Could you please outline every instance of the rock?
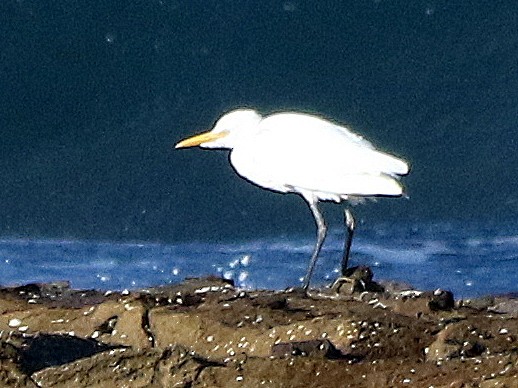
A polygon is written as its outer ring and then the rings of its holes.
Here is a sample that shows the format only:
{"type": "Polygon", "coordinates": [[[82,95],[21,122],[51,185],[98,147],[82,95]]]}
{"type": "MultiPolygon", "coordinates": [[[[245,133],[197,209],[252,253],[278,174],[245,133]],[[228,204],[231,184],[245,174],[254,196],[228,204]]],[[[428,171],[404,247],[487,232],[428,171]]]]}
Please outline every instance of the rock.
{"type": "Polygon", "coordinates": [[[516,318],[518,318],[518,297],[511,298],[495,298],[495,305],[488,307],[489,311],[499,314],[504,314],[511,315],[516,318]]]}
{"type": "Polygon", "coordinates": [[[425,350],[426,358],[427,361],[441,361],[459,357],[466,358],[470,358],[479,356],[486,350],[486,346],[477,337],[472,335],[468,331],[471,327],[466,327],[464,322],[459,323],[454,323],[447,326],[442,330],[438,334],[435,341],[428,346],[425,350]]]}
{"type": "Polygon", "coordinates": [[[205,368],[220,367],[225,364],[210,361],[189,351],[181,346],[173,346],[162,350],[158,349],[135,350],[129,349],[121,349],[108,351],[96,354],[92,357],[79,360],[64,366],[49,368],[38,372],[33,375],[34,380],[42,386],[71,387],[117,387],[128,386],[139,387],[143,386],[160,387],[190,387],[199,379],[200,374],[205,368]]]}
{"type": "Polygon", "coordinates": [[[283,342],[274,344],[271,351],[271,355],[275,357],[290,357],[297,356],[318,357],[332,359],[336,359],[345,358],[343,354],[333,345],[331,341],[325,339],[323,340],[313,340],[303,341],[283,342]]]}
{"type": "MultiPolygon", "coordinates": [[[[365,290],[355,294],[337,293],[327,288],[311,290],[311,294],[262,290],[237,290],[229,282],[214,278],[188,280],[180,284],[119,293],[69,289],[67,283],[40,284],[0,289],[0,386],[32,387],[37,386],[75,387],[190,386],[226,387],[249,386],[330,387],[339,385],[356,386],[486,386],[491,382],[507,385],[518,377],[518,319],[514,312],[515,296],[495,296],[492,306],[479,309],[462,305],[452,306],[452,293],[418,291],[392,287],[382,292],[365,290]]],[[[368,284],[369,271],[358,271],[356,281],[368,284]]]]}
{"type": "Polygon", "coordinates": [[[449,291],[439,289],[434,292],[429,301],[428,305],[431,311],[439,311],[448,310],[448,311],[453,309],[455,304],[453,294],[449,291]]]}
{"type": "Polygon", "coordinates": [[[465,307],[470,308],[481,311],[486,310],[495,304],[495,298],[492,296],[486,296],[480,298],[460,300],[458,304],[459,309],[460,308],[465,307]]]}

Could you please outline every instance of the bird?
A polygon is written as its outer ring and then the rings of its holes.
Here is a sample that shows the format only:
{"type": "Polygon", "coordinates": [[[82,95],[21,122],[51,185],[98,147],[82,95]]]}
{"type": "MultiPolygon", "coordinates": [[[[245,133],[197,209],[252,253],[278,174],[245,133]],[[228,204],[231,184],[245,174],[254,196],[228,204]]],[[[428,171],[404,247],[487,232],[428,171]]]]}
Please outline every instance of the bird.
{"type": "MultiPolygon", "coordinates": [[[[230,164],[238,175],[261,188],[280,193],[294,193],[300,195],[308,204],[317,226],[317,237],[303,282],[302,290],[307,291],[318,257],[326,236],[328,227],[318,205],[320,201],[348,202],[352,204],[364,202],[367,198],[386,197],[400,197],[406,195],[399,179],[409,173],[409,164],[401,158],[379,150],[370,142],[346,127],[318,115],[301,112],[279,112],[264,116],[251,108],[238,108],[222,115],[215,123],[211,130],[189,137],[175,144],[176,149],[198,146],[202,148],[230,150],[229,157],[230,164]]],[[[345,275],[355,224],[351,211],[346,208],[345,219],[347,234],[341,266],[343,275],[345,275]]]]}

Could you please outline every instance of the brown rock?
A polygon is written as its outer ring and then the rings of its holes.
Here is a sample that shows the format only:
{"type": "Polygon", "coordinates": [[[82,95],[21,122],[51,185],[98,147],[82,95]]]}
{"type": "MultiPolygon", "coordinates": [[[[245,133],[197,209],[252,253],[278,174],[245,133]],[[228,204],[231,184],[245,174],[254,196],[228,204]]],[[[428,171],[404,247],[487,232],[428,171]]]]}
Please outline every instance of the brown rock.
{"type": "Polygon", "coordinates": [[[226,281],[212,279],[191,279],[181,284],[121,294],[71,290],[66,283],[0,289],[0,386],[25,386],[124,387],[199,386],[214,387],[255,386],[278,387],[318,387],[349,386],[354,387],[417,386],[430,387],[508,385],[518,377],[518,319],[514,314],[514,297],[495,297],[492,306],[477,308],[461,305],[451,307],[449,297],[437,301],[439,309],[429,306],[434,293],[392,288],[383,292],[368,291],[347,295],[327,289],[313,289],[310,295],[273,291],[239,291],[226,281]]]}
{"type": "Polygon", "coordinates": [[[341,352],[328,340],[310,340],[306,341],[301,341],[283,342],[274,344],[271,351],[271,355],[275,357],[288,357],[299,356],[316,357],[332,359],[336,359],[345,358],[345,355],[341,352]]]}
{"type": "Polygon", "coordinates": [[[62,366],[45,369],[34,374],[33,379],[43,386],[64,387],[122,387],[126,386],[137,387],[186,387],[194,385],[203,369],[223,366],[223,364],[209,361],[192,353],[180,346],[174,346],[163,350],[155,349],[140,350],[122,349],[108,351],[62,366]]]}

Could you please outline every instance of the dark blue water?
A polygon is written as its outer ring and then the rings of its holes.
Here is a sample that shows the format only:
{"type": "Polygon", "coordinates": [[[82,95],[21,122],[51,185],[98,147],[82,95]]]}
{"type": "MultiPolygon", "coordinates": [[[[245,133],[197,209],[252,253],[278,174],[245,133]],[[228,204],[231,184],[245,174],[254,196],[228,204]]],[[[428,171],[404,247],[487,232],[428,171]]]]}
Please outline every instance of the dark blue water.
{"type": "MultiPolygon", "coordinates": [[[[0,284],[13,285],[29,282],[47,282],[55,280],[70,280],[74,288],[119,289],[134,289],[155,285],[181,282],[186,277],[214,274],[233,279],[239,287],[250,289],[262,288],[279,289],[301,284],[313,245],[313,236],[287,236],[282,238],[254,239],[239,242],[162,244],[154,243],[121,243],[67,240],[0,239],[0,284]]],[[[449,289],[458,297],[469,297],[518,291],[518,225],[492,225],[445,222],[441,223],[394,225],[390,224],[362,225],[358,230],[353,245],[350,265],[364,264],[373,267],[376,280],[395,280],[408,283],[420,289],[449,289]]],[[[338,275],[343,239],[341,231],[333,230],[329,234],[312,280],[312,285],[326,285],[338,275]]]]}
{"type": "MultiPolygon", "coordinates": [[[[126,241],[176,241],[192,238],[211,239],[216,229],[220,237],[232,236],[239,224],[242,236],[253,236],[253,230],[275,231],[282,214],[289,214],[291,222],[282,224],[296,232],[300,223],[308,221],[308,211],[302,201],[270,196],[236,179],[224,153],[193,150],[174,151],[171,146],[182,138],[209,128],[222,113],[243,106],[256,108],[263,114],[287,110],[316,113],[350,127],[382,149],[407,159],[413,170],[403,181],[411,201],[388,201],[396,214],[403,214],[411,220],[446,219],[473,219],[510,220],[518,218],[518,132],[516,122],[518,115],[518,45],[516,1],[485,2],[440,0],[303,1],[295,0],[232,1],[174,0],[136,1],[67,1],[1,0],[0,5],[0,201],[0,236],[37,236],[126,241]]],[[[371,219],[392,214],[370,205],[362,211],[371,219]]]]}

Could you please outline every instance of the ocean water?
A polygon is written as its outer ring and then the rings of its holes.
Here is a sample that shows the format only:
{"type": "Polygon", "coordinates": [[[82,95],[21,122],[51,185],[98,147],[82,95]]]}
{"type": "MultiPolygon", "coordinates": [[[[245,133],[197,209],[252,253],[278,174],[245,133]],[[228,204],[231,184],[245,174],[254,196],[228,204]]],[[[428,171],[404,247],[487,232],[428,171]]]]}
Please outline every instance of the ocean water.
{"type": "MultiPolygon", "coordinates": [[[[218,243],[194,242],[169,244],[141,242],[137,243],[125,243],[104,241],[21,239],[5,238],[0,240],[0,285],[18,285],[30,282],[48,282],[58,280],[69,280],[74,288],[90,288],[106,290],[138,289],[157,285],[181,282],[184,278],[214,274],[233,279],[239,287],[247,289],[281,289],[301,284],[314,243],[314,235],[252,239],[235,242],[227,241],[218,243]]],[[[471,297],[514,292],[518,291],[518,225],[441,222],[441,223],[361,225],[356,232],[351,254],[350,265],[369,265],[374,270],[374,280],[393,280],[407,283],[419,289],[430,290],[441,288],[453,291],[456,297],[471,297]]],[[[329,284],[338,275],[344,236],[341,230],[330,230],[312,279],[312,286],[329,284]]]]}

